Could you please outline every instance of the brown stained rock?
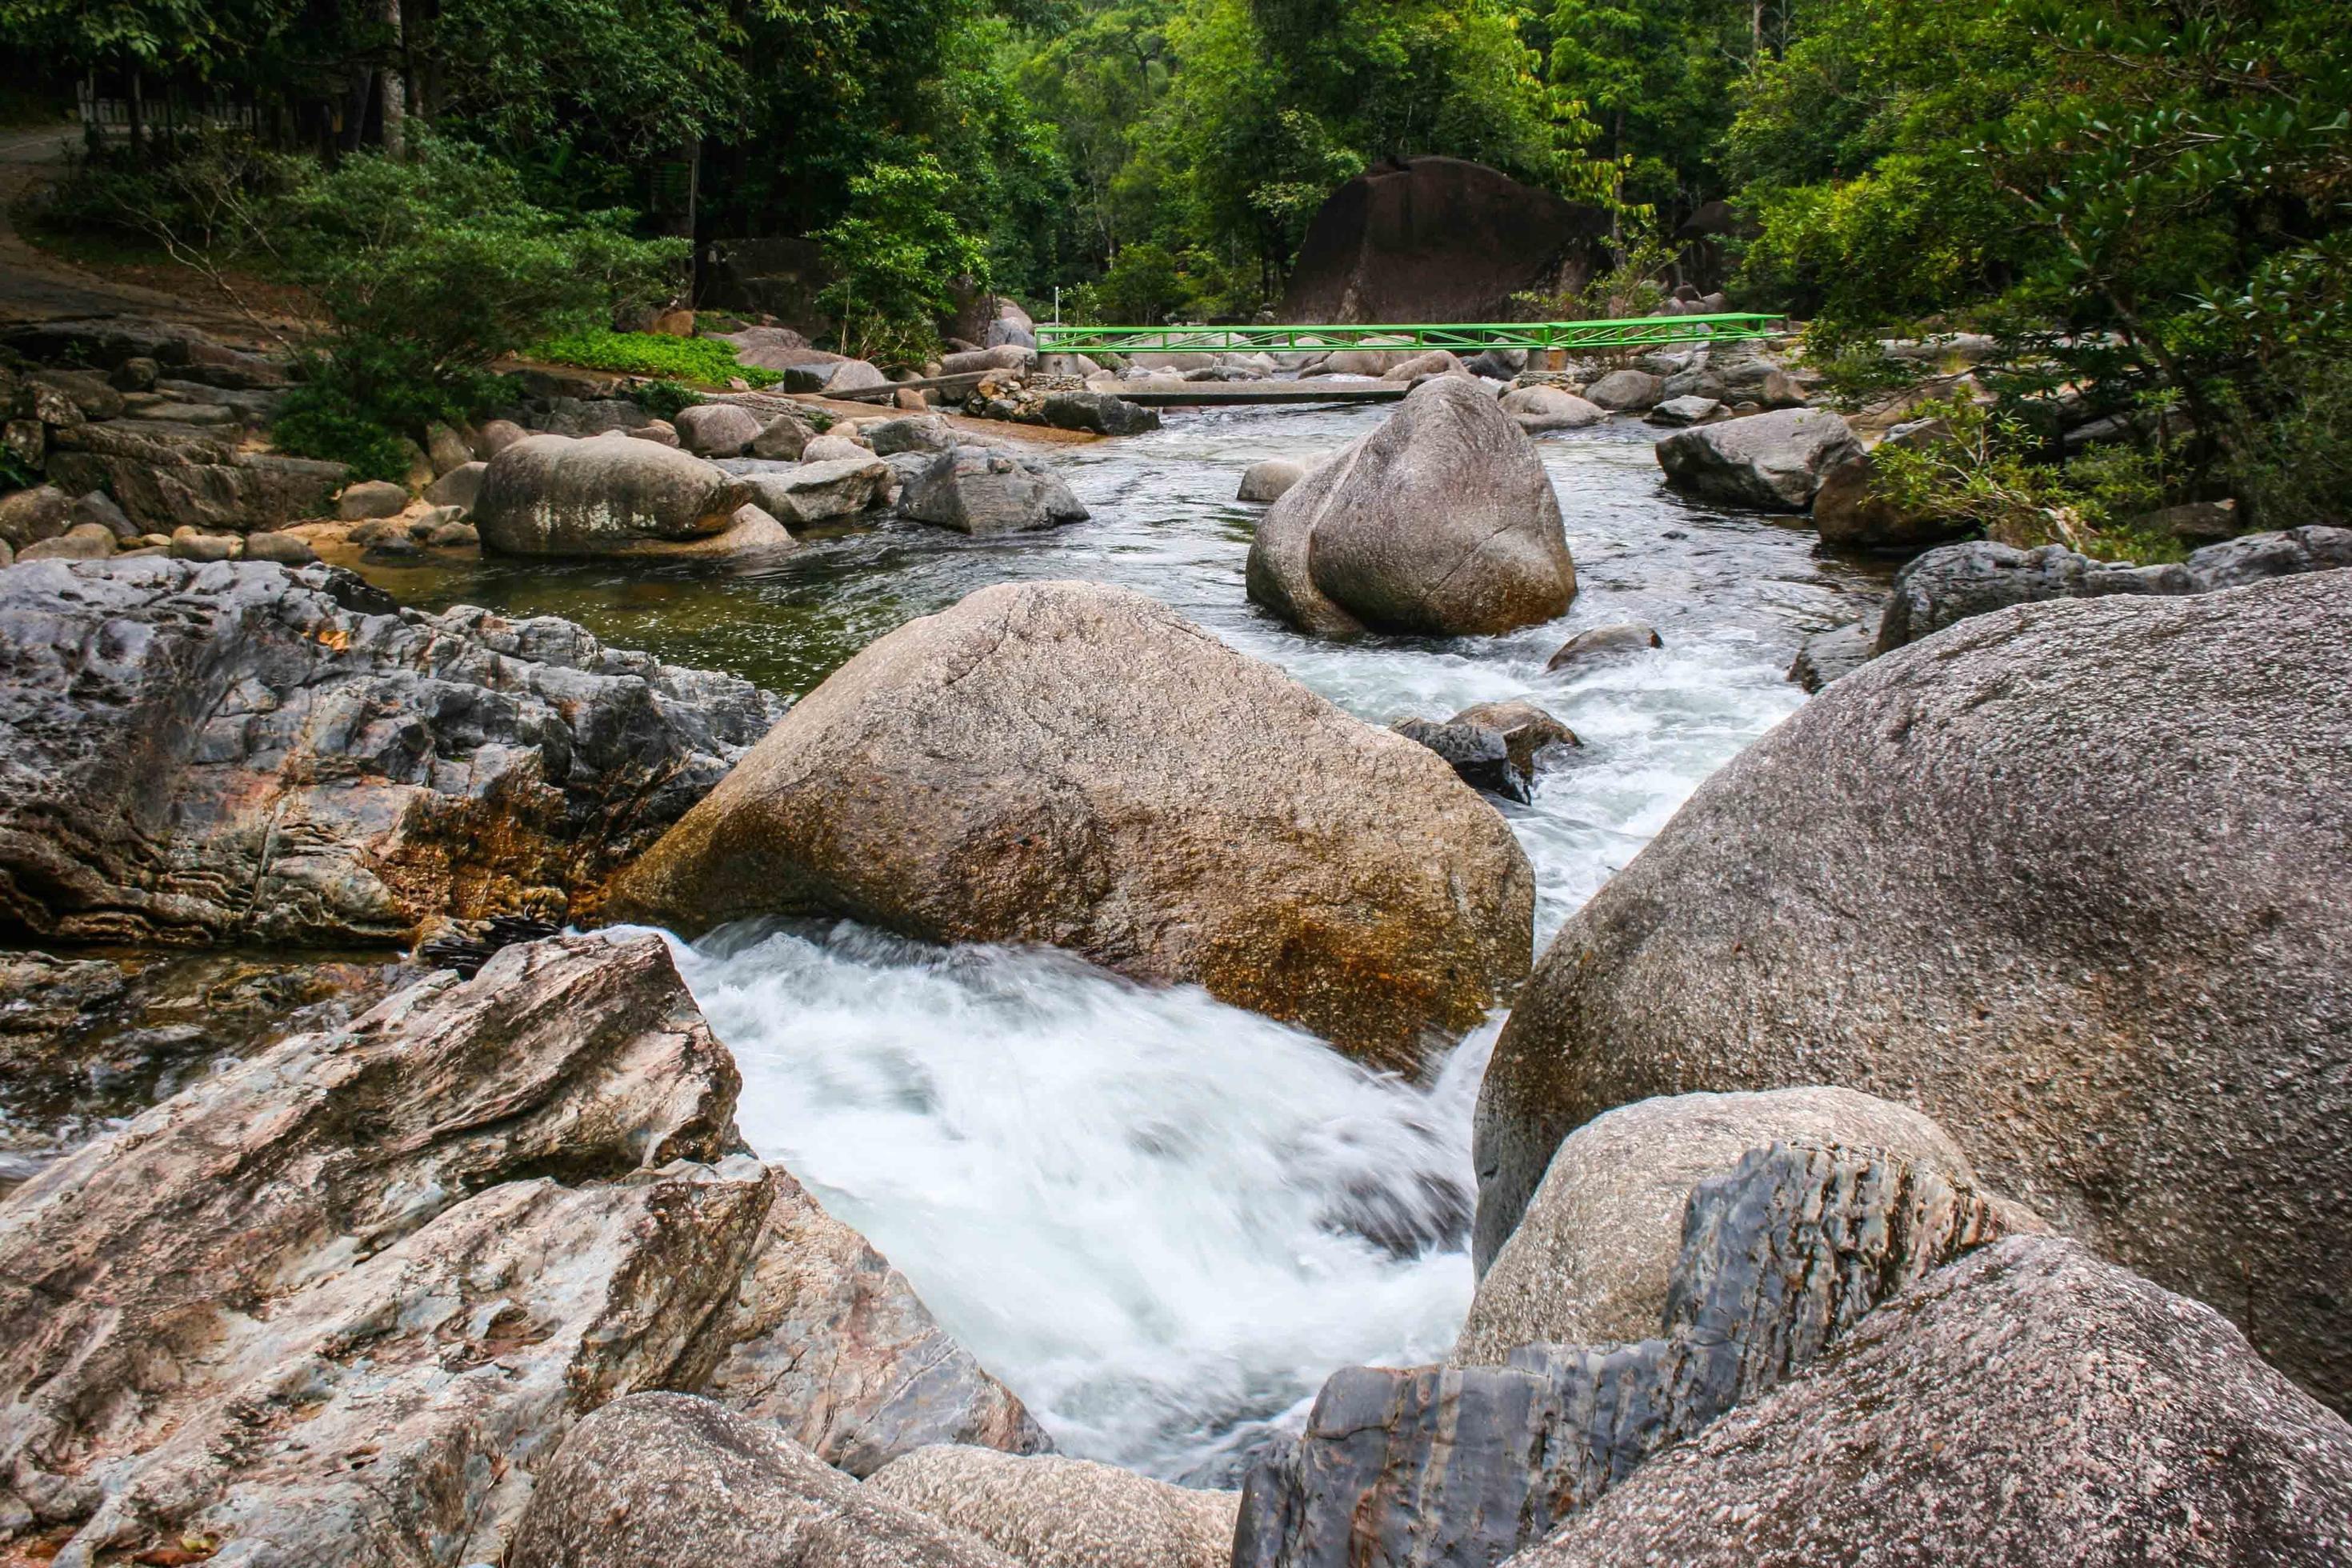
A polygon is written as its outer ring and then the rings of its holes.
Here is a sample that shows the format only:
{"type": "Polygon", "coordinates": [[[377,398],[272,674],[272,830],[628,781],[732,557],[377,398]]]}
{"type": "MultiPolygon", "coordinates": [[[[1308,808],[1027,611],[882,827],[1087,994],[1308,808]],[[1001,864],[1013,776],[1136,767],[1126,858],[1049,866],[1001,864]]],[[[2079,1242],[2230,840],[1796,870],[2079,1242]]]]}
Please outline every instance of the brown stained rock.
{"type": "Polygon", "coordinates": [[[863,1491],[904,1505],[989,1544],[1029,1568],[1230,1568],[1239,1493],[1190,1489],[1099,1463],[1055,1456],[1023,1457],[974,1447],[929,1447],[897,1459],[867,1479],[863,1491]]]}
{"type": "Polygon", "coordinates": [[[2156,1563],[2326,1568],[2352,1560],[2352,1428],[2263,1363],[2220,1315],[2053,1237],[2006,1240],[1927,1279],[1864,1321],[1813,1370],[1654,1459],[1541,1544],[1509,1558],[1507,1568],[1798,1568],[1822,1563],[2063,1563],[2119,1568],[2156,1563]]]}
{"type": "Polygon", "coordinates": [[[1396,1065],[1416,1061],[1426,1035],[1465,1031],[1517,979],[1530,943],[1533,876],[1506,823],[1426,750],[1349,717],[1274,668],[1239,654],[1145,596],[1097,584],[1047,583],[991,587],[877,640],[816,689],[716,791],[618,882],[613,913],[692,932],[757,913],[845,913],[929,940],[1047,942],[1147,981],[1199,983],[1220,998],[1311,1029],[1349,1051],[1396,1065]]]}
{"type": "Polygon", "coordinates": [[[2340,1068],[2352,1051],[2352,930],[2342,918],[2352,823],[2336,805],[2352,794],[2352,574],[2337,570],[2182,598],[2128,596],[2018,606],[1972,617],[1844,677],[1699,787],[1658,837],[1564,927],[1517,1001],[1485,1077],[1474,1129],[1481,1182],[1476,1250],[1490,1258],[1515,1229],[1563,1137],[1607,1110],[1659,1095],[1834,1083],[1916,1106],[1951,1135],[1986,1182],[2101,1251],[2241,1321],[2260,1352],[2335,1405],[2352,1404],[2352,1297],[2343,1287],[2352,1240],[2352,1089],[2340,1068]]]}
{"type": "Polygon", "coordinates": [[[1526,778],[1533,780],[1544,753],[1552,746],[1580,747],[1580,739],[1562,721],[1535,703],[1522,699],[1475,704],[1459,711],[1446,722],[1453,725],[1467,724],[1493,729],[1502,735],[1511,764],[1526,778]]]}
{"type": "Polygon", "coordinates": [[[1558,500],[1531,441],[1480,384],[1467,377],[1441,377],[1414,389],[1385,423],[1287,490],[1261,519],[1246,563],[1249,598],[1297,627],[1317,635],[1345,637],[1370,629],[1435,634],[1491,634],[1552,618],[1566,610],[1577,589],[1558,500]]]}
{"type": "Polygon", "coordinates": [[[745,1420],[706,1400],[678,1394],[646,1394],[616,1402],[581,1423],[545,1465],[508,1558],[507,1568],[1033,1568],[877,1494],[829,1467],[767,1423],[745,1420]]]}
{"type": "Polygon", "coordinates": [[[756,499],[747,485],[701,459],[656,443],[611,437],[579,438],[550,435],[530,437],[506,447],[488,461],[475,499],[472,518],[486,547],[507,553],[561,556],[596,556],[647,552],[649,547],[689,542],[724,531],[738,510],[756,499]]]}
{"type": "Polygon", "coordinates": [[[1546,1342],[1585,1343],[1638,1340],[1657,1331],[1675,1265],[1684,1247],[1684,1214],[1698,1182],[1733,1168],[1746,1151],[1776,1141],[1822,1141],[1885,1150],[1963,1187],[1975,1180],[1965,1155],[1936,1124],[1914,1110],[1843,1089],[1809,1087],[1751,1094],[1692,1094],[1640,1101],[1596,1118],[1563,1141],[1521,1223],[1484,1272],[1452,1358],[1453,1365],[1502,1364],[1520,1347],[1546,1342]]]}
{"type": "Polygon", "coordinates": [[[436,616],[399,610],[356,578],[329,568],[145,559],[17,565],[0,577],[0,660],[16,700],[0,720],[0,926],[50,939],[199,944],[245,940],[313,946],[409,941],[430,918],[590,909],[614,867],[659,836],[782,714],[782,703],[741,681],[604,647],[578,626],[550,617],[513,622],[471,608],[436,616]]]}
{"type": "Polygon", "coordinates": [[[1042,1453],[1053,1446],[1022,1404],[936,1324],[906,1279],[856,1232],[831,1216],[789,1174],[776,1171],[774,1199],[757,1245],[759,1255],[724,1332],[733,1345],[711,1373],[705,1391],[733,1412],[774,1422],[795,1442],[850,1476],[864,1477],[926,1444],[967,1444],[1019,1454],[1042,1453]]]}

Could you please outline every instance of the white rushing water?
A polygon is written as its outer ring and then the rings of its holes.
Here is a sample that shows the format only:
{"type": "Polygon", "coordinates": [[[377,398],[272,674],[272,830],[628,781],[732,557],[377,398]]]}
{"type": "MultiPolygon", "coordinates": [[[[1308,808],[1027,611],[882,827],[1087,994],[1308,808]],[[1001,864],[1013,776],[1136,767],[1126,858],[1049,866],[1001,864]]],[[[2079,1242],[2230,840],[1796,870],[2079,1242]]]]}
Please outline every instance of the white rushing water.
{"type": "MultiPolygon", "coordinates": [[[[1218,1004],[1195,988],[1150,991],[1050,952],[929,948],[843,923],[727,932],[681,954],[682,972],[745,1073],[740,1123],[754,1147],[793,1171],[906,1273],[944,1325],[1028,1403],[1065,1450],[1198,1483],[1234,1485],[1238,1462],[1269,1421],[1296,1420],[1329,1371],[1349,1363],[1410,1364],[1443,1356],[1468,1303],[1469,1114],[1496,1023],[1459,1047],[1425,1085],[1368,1074],[1307,1036],[1218,1004]]],[[[1155,435],[1080,449],[1061,459],[1095,521],[1041,538],[992,542],[868,533],[755,591],[824,595],[827,614],[877,631],[1003,578],[1092,577],[1140,588],[1369,720],[1449,713],[1472,701],[1528,695],[1565,720],[1585,741],[1521,807],[1504,805],[1538,874],[1538,944],[1654,834],[1700,780],[1800,703],[1782,673],[1802,631],[1853,616],[1847,595],[1868,585],[1812,559],[1811,534],[1690,506],[1662,491],[1645,431],[1621,424],[1543,443],[1565,509],[1583,591],[1563,620],[1499,638],[1319,643],[1291,634],[1245,605],[1240,568],[1255,512],[1231,500],[1241,468],[1259,456],[1330,450],[1372,426],[1381,411],[1180,414],[1155,435]],[[1631,617],[1659,626],[1665,647],[1556,677],[1542,665],[1572,630],[1631,617]]]]}

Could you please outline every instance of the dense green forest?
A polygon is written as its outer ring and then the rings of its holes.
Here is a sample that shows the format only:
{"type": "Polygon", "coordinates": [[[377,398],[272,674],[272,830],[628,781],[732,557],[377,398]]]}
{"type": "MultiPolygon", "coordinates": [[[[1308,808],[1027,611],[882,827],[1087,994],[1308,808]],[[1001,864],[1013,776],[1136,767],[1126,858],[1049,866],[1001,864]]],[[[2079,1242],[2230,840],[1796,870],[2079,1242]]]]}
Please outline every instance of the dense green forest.
{"type": "Polygon", "coordinates": [[[1672,260],[1675,227],[1706,202],[1733,204],[1728,285],[1737,303],[1808,320],[1814,358],[1864,388],[1884,368],[1867,346],[1885,333],[1977,328],[2033,349],[2043,398],[2092,384],[2160,422],[2175,410],[2239,489],[2284,521],[2312,511],[2291,490],[2341,492],[2352,479],[2345,205],[2352,191],[2352,4],[2229,0],[1559,0],[1548,10],[1496,0],[0,0],[0,32],[57,75],[137,85],[153,117],[213,98],[254,106],[255,151],[121,153],[61,198],[59,219],[99,226],[126,212],[153,238],[207,255],[240,237],[377,320],[440,321],[451,289],[489,302],[417,354],[429,382],[518,342],[587,296],[676,297],[693,237],[810,236],[836,267],[830,304],[876,357],[919,358],[959,278],[1101,321],[1233,320],[1275,300],[1307,220],[1333,188],[1386,155],[1454,153],[1610,211],[1621,270],[1638,278],[1672,260]],[[387,290],[373,249],[393,248],[419,280],[387,290]]]}

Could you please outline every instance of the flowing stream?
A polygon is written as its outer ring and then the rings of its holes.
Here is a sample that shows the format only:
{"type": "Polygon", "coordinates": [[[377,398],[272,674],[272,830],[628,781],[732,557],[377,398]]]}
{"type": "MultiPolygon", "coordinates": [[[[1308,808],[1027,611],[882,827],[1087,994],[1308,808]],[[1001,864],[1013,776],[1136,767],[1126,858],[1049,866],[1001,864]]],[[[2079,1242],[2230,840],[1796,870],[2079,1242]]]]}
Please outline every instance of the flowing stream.
{"type": "MultiPolygon", "coordinates": [[[[1308,1036],[1218,1004],[1195,988],[1144,989],[1056,952],[918,944],[842,921],[725,931],[679,953],[682,972],[745,1075],[739,1122],[752,1145],[794,1172],[907,1274],[943,1324],[1025,1400],[1066,1451],[1196,1484],[1228,1485],[1270,1424],[1297,1420],[1328,1373],[1348,1363],[1408,1364],[1443,1357],[1468,1304],[1469,1111],[1500,1015],[1415,1083],[1366,1073],[1308,1036]]],[[[1803,633],[1852,619],[1881,584],[1864,571],[1816,558],[1811,531],[1692,505],[1663,490],[1645,427],[1629,421],[1539,439],[1564,510],[1581,593],[1561,621],[1501,637],[1321,643],[1296,636],[1246,605],[1241,568],[1258,510],[1231,499],[1249,461],[1334,451],[1383,417],[1381,408],[1174,412],[1160,432],[1056,453],[1093,521],[1045,535],[978,542],[907,522],[839,531],[783,562],[746,573],[512,563],[369,569],[406,602],[434,608],[462,601],[578,619],[611,641],[802,692],[872,638],[994,581],[1088,577],[1144,591],[1369,721],[1448,714],[1475,700],[1528,696],[1565,721],[1586,743],[1540,780],[1529,806],[1502,805],[1537,869],[1538,948],[1711,772],[1800,704],[1782,675],[1803,633]],[[1549,676],[1545,659],[1574,630],[1630,618],[1658,626],[1664,647],[1549,676]]]]}

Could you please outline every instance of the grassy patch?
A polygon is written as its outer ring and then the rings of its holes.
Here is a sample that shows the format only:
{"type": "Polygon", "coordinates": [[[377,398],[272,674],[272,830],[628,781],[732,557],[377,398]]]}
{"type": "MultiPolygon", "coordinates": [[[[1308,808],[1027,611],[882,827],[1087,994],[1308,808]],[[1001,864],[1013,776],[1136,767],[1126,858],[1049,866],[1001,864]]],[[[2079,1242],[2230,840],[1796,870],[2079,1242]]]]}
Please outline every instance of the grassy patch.
{"type": "Polygon", "coordinates": [[[722,387],[730,378],[740,377],[754,387],[772,385],[783,379],[780,372],[740,365],[732,346],[718,340],[585,329],[550,339],[527,351],[529,358],[610,372],[674,379],[722,387]]]}

